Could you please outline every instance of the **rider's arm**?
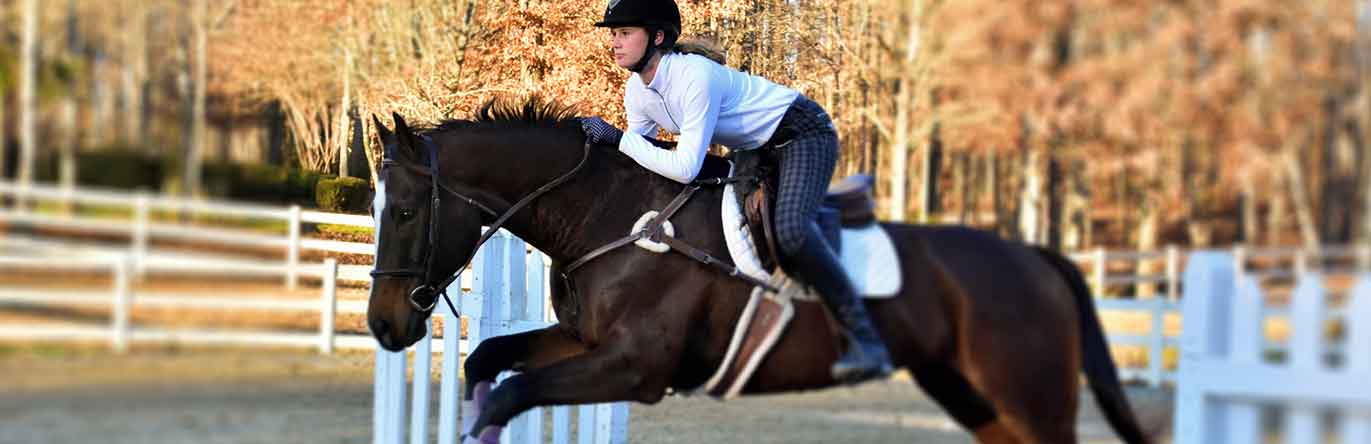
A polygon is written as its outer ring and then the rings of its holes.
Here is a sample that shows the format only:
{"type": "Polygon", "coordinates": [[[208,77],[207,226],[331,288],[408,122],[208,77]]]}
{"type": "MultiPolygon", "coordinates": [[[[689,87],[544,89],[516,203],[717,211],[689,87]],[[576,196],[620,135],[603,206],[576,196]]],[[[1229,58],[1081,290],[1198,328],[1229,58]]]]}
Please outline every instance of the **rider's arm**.
{"type": "MultiPolygon", "coordinates": [[[[682,113],[680,124],[680,136],[675,150],[665,150],[657,148],[636,131],[628,131],[621,140],[619,148],[646,168],[672,180],[682,183],[689,183],[697,176],[705,158],[709,144],[713,136],[723,98],[722,88],[717,88],[712,70],[686,70],[682,77],[674,80],[685,82],[682,113]]],[[[630,119],[630,129],[634,125],[630,119]]]]}
{"type": "Polygon", "coordinates": [[[654,121],[641,111],[638,105],[630,96],[626,95],[624,101],[625,110],[628,126],[626,133],[631,133],[651,138],[657,136],[659,127],[654,121]]]}

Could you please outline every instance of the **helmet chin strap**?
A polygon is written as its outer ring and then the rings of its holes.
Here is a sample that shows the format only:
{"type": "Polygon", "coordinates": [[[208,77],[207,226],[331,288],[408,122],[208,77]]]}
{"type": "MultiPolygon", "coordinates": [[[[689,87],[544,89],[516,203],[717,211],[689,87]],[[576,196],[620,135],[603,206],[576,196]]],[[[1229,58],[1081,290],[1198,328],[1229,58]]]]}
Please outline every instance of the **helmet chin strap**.
{"type": "MultiPolygon", "coordinates": [[[[654,44],[647,45],[641,58],[635,64],[628,68],[629,71],[641,74],[650,62],[658,47],[654,44]]],[[[649,33],[654,41],[658,30],[652,29],[649,33]]]]}

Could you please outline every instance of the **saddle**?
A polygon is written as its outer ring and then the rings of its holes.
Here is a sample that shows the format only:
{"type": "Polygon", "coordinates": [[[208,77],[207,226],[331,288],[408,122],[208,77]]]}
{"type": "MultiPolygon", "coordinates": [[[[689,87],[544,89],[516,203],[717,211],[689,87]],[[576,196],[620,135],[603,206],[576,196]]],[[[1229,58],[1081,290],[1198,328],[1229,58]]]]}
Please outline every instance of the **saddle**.
{"type": "MultiPolygon", "coordinates": [[[[774,236],[774,222],[777,191],[779,187],[779,161],[774,150],[766,149],[732,152],[728,158],[711,157],[707,159],[698,179],[720,179],[729,177],[728,160],[732,160],[732,176],[737,177],[749,177],[753,180],[734,182],[733,187],[736,198],[745,215],[746,222],[763,267],[769,271],[779,268],[780,257],[774,236]]],[[[841,228],[863,228],[876,223],[875,204],[872,194],[875,179],[869,174],[857,174],[848,177],[838,183],[831,186],[819,209],[819,224],[830,247],[836,252],[842,250],[840,232],[841,228]]]]}

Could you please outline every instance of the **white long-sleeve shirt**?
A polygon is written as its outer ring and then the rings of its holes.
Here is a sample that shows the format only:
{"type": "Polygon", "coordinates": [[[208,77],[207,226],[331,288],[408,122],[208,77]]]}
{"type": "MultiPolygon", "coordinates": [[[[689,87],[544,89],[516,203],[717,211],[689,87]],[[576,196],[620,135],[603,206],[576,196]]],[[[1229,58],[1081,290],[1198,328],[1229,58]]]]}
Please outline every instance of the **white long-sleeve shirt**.
{"type": "Polygon", "coordinates": [[[734,150],[756,149],[770,139],[788,108],[798,96],[797,92],[760,77],[737,71],[695,54],[667,53],[660,60],[651,83],[645,84],[636,72],[626,81],[624,102],[629,126],[618,148],[649,170],[681,183],[689,183],[698,175],[710,144],[719,144],[734,150]],[[680,136],[675,150],[659,149],[643,138],[656,136],[659,127],[680,136]]]}

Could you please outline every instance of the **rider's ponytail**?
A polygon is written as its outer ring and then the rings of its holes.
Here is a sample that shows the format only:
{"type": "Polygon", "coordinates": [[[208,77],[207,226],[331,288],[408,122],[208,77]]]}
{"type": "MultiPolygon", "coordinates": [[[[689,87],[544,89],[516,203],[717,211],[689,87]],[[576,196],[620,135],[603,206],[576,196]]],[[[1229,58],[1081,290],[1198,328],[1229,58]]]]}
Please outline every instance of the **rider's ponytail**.
{"type": "Polygon", "coordinates": [[[726,65],[725,53],[713,41],[696,37],[680,39],[674,46],[673,51],[686,54],[695,54],[703,56],[721,65],[726,65]]]}

